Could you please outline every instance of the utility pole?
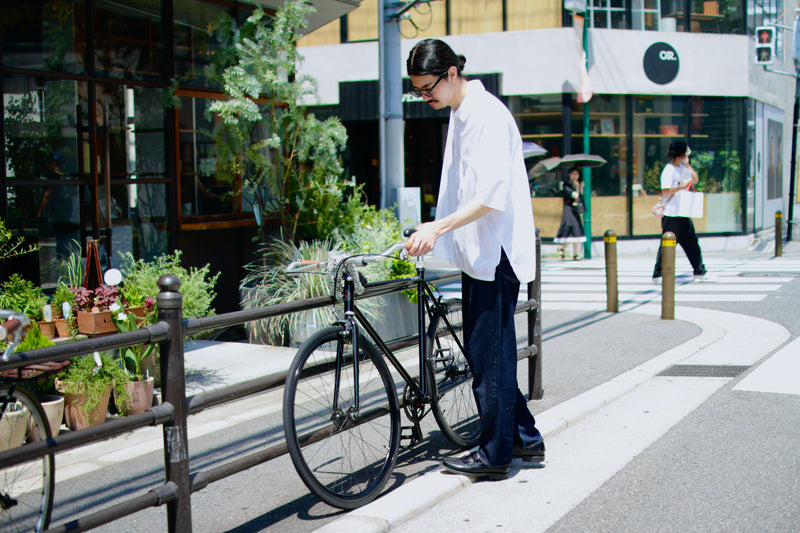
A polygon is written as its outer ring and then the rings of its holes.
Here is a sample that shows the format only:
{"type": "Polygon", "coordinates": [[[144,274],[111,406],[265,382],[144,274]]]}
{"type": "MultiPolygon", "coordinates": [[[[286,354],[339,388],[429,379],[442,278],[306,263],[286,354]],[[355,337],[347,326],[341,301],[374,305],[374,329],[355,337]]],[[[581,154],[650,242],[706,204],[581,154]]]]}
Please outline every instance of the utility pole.
{"type": "Polygon", "coordinates": [[[382,0],[382,5],[379,11],[380,22],[379,27],[379,79],[380,93],[379,97],[380,181],[381,197],[380,208],[383,209],[394,204],[397,200],[397,189],[404,186],[404,128],[402,98],[402,73],[401,40],[398,18],[416,2],[405,3],[392,0],[382,0]]]}

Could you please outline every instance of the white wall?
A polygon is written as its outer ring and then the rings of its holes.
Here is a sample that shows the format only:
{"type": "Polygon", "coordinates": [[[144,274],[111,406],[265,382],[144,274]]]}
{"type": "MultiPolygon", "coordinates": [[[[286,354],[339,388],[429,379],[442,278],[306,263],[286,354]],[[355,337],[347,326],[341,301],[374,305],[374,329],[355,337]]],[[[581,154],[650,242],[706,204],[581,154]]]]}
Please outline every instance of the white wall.
{"type": "MultiPolygon", "coordinates": [[[[764,72],[752,63],[753,47],[752,38],[734,35],[591,29],[589,33],[589,71],[594,90],[598,94],[643,94],[753,97],[784,109],[793,96],[794,86],[788,77],[764,72]],[[660,41],[666,42],[674,47],[681,63],[676,80],[666,85],[655,84],[645,76],[643,68],[644,53],[651,44],[660,41]]],[[[574,28],[553,29],[454,36],[443,38],[457,51],[467,58],[465,73],[501,73],[502,95],[539,94],[574,92],[577,84],[579,53],[574,28]]],[[[300,53],[306,57],[301,72],[313,75],[319,82],[319,100],[315,104],[338,104],[338,81],[378,80],[378,56],[377,41],[351,44],[301,48],[300,53]]],[[[403,40],[401,55],[404,61],[416,40],[403,40]]]]}

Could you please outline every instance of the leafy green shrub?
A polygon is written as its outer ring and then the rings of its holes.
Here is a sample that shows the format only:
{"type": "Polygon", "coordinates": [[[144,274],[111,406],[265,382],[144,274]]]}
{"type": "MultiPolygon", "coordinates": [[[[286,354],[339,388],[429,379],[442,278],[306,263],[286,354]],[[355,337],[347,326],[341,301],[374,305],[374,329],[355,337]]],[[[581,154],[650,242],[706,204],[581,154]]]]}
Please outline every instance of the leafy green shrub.
{"type": "MultiPolygon", "coordinates": [[[[71,360],[71,365],[57,376],[61,383],[60,392],[84,396],[85,402],[80,406],[87,418],[97,407],[110,384],[120,402],[128,401],[129,395],[125,386],[130,380],[129,376],[117,360],[106,354],[99,355],[102,364],[98,367],[93,356],[78,357],[71,360]]],[[[97,420],[89,420],[91,424],[97,420]]]]}
{"type": "Polygon", "coordinates": [[[42,320],[43,316],[43,307],[47,302],[47,298],[40,287],[14,273],[9,280],[0,284],[0,308],[8,309],[23,313],[32,321],[37,320],[42,320]]]}
{"type": "Polygon", "coordinates": [[[183,297],[183,316],[194,318],[208,316],[215,313],[211,305],[216,295],[214,287],[221,273],[210,274],[210,267],[207,263],[203,268],[190,267],[187,271],[181,264],[182,251],[176,250],[173,254],[163,254],[150,261],[140,259],[136,260],[130,252],[120,253],[122,259],[123,285],[121,289],[121,293],[130,306],[142,305],[147,297],[155,298],[159,291],[157,281],[162,275],[173,274],[181,280],[180,291],[183,297]]]}
{"type": "MultiPolygon", "coordinates": [[[[293,261],[301,260],[322,261],[327,259],[330,253],[341,249],[340,245],[330,240],[302,242],[298,245],[278,241],[260,250],[264,260],[246,265],[247,274],[239,286],[243,295],[240,306],[244,309],[250,309],[330,294],[324,275],[312,274],[285,274],[285,268],[293,261]]],[[[303,312],[271,317],[249,323],[251,342],[262,340],[271,344],[288,345],[291,339],[301,340],[299,331],[309,322],[323,326],[330,322],[332,317],[330,308],[319,308],[303,312]]]]}

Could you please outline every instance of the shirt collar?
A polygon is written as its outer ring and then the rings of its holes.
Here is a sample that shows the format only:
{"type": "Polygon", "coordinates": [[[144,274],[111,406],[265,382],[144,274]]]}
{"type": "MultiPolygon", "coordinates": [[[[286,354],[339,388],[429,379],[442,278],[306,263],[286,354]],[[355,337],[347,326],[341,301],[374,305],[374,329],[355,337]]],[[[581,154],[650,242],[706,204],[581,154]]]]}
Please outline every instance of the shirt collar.
{"type": "Polygon", "coordinates": [[[477,110],[482,94],[485,93],[485,88],[480,80],[470,80],[468,83],[468,90],[466,95],[457,109],[453,111],[453,117],[461,122],[465,122],[468,118],[471,115],[477,110]]]}

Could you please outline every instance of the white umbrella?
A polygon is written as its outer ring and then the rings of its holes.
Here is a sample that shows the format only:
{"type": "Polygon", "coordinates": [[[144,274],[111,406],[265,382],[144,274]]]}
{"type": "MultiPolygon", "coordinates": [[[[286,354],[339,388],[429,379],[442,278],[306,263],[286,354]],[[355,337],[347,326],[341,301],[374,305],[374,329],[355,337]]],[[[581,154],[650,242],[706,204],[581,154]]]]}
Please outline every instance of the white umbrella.
{"type": "Polygon", "coordinates": [[[523,151],[523,157],[526,158],[543,155],[547,153],[547,150],[541,146],[533,142],[527,141],[523,141],[522,145],[523,151]]]}

